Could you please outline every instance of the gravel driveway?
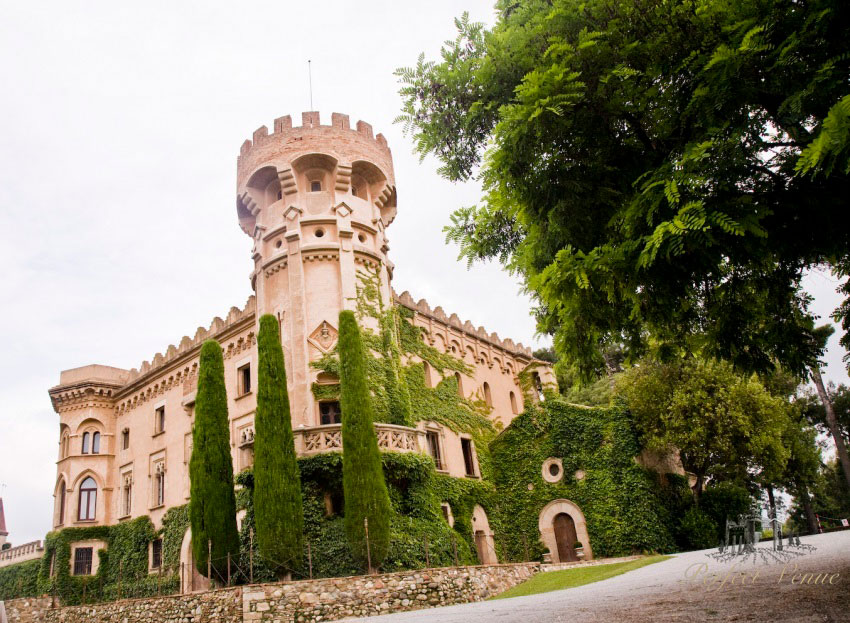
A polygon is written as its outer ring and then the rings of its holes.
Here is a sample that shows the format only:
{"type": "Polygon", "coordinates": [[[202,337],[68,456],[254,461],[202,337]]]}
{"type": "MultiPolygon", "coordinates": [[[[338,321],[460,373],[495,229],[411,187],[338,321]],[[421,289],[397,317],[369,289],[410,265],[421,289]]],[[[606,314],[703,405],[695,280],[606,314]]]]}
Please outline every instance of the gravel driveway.
{"type": "Polygon", "coordinates": [[[680,554],[669,560],[647,566],[607,580],[575,588],[530,596],[358,619],[347,619],[377,623],[499,623],[602,622],[627,623],[650,621],[716,621],[823,622],[850,622],[850,530],[801,538],[802,543],[813,548],[783,561],[719,561],[709,556],[713,550],[680,554]]]}

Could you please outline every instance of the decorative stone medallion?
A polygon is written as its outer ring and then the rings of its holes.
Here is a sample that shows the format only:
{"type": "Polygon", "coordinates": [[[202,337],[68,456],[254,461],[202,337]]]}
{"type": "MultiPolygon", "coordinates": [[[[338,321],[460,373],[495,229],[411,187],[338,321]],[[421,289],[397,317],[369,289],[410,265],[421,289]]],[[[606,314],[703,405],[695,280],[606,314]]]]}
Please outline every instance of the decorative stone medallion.
{"type": "Polygon", "coordinates": [[[336,329],[325,320],[308,336],[308,341],[323,352],[327,353],[333,348],[337,341],[338,333],[336,329]]]}

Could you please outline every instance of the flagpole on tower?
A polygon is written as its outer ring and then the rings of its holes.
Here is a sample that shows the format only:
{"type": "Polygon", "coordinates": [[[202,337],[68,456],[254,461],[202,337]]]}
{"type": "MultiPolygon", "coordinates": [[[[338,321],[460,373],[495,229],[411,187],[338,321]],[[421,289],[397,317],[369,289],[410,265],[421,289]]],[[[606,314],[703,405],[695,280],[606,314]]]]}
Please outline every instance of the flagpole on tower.
{"type": "Polygon", "coordinates": [[[311,60],[308,60],[308,75],[309,85],[310,105],[310,109],[312,112],[313,108],[312,85],[311,64],[311,60]]]}

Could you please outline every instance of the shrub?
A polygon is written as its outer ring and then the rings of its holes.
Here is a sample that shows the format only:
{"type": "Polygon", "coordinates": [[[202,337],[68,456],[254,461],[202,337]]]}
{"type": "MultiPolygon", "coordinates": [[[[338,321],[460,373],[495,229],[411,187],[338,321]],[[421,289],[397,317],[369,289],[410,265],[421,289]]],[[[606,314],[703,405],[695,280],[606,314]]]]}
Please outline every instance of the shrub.
{"type": "Polygon", "coordinates": [[[385,481],[373,422],[374,418],[365,369],[366,357],[359,328],[352,311],[342,311],[339,317],[339,342],[343,453],[343,487],[345,510],[345,530],[354,559],[361,564],[367,561],[366,529],[363,522],[368,519],[369,553],[373,567],[378,567],[385,558],[389,549],[391,505],[385,481]]]}
{"type": "Polygon", "coordinates": [[[219,343],[210,339],[201,346],[193,437],[193,449],[190,461],[190,516],[193,557],[199,572],[206,576],[210,562],[213,578],[223,579],[227,577],[227,560],[229,554],[235,560],[239,553],[240,545],[236,522],[235,497],[229,435],[229,426],[222,351],[219,343]]]}
{"type": "Polygon", "coordinates": [[[692,507],[685,514],[681,521],[680,528],[681,542],[686,545],[689,549],[705,549],[717,546],[719,542],[717,536],[716,525],[712,519],[704,512],[696,507],[692,507]]]}
{"type": "Polygon", "coordinates": [[[712,520],[716,528],[717,541],[723,538],[727,519],[736,520],[741,515],[746,515],[750,513],[754,502],[752,496],[744,487],[731,482],[721,482],[707,487],[701,496],[699,508],[712,520]]]}
{"type": "Polygon", "coordinates": [[[301,488],[291,421],[284,360],[277,319],[269,314],[261,316],[258,337],[258,374],[254,470],[254,508],[258,549],[267,564],[280,574],[300,568],[303,550],[303,521],[301,488]]]}

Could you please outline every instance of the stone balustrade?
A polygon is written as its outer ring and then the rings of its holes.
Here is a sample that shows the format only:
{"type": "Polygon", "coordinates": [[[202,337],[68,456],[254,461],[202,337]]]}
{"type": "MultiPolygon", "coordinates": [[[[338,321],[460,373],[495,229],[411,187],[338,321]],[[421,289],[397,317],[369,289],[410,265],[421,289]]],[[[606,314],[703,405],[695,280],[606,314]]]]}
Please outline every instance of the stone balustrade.
{"type": "Polygon", "coordinates": [[[17,563],[42,557],[43,551],[43,545],[41,541],[34,541],[0,551],[0,567],[6,566],[17,563]]]}
{"type": "MultiPolygon", "coordinates": [[[[312,427],[300,428],[294,430],[296,452],[301,456],[332,452],[338,452],[342,450],[342,439],[341,424],[332,424],[312,427]]],[[[427,453],[425,432],[414,428],[390,424],[376,423],[375,426],[379,449],[383,451],[427,453]]]]}

